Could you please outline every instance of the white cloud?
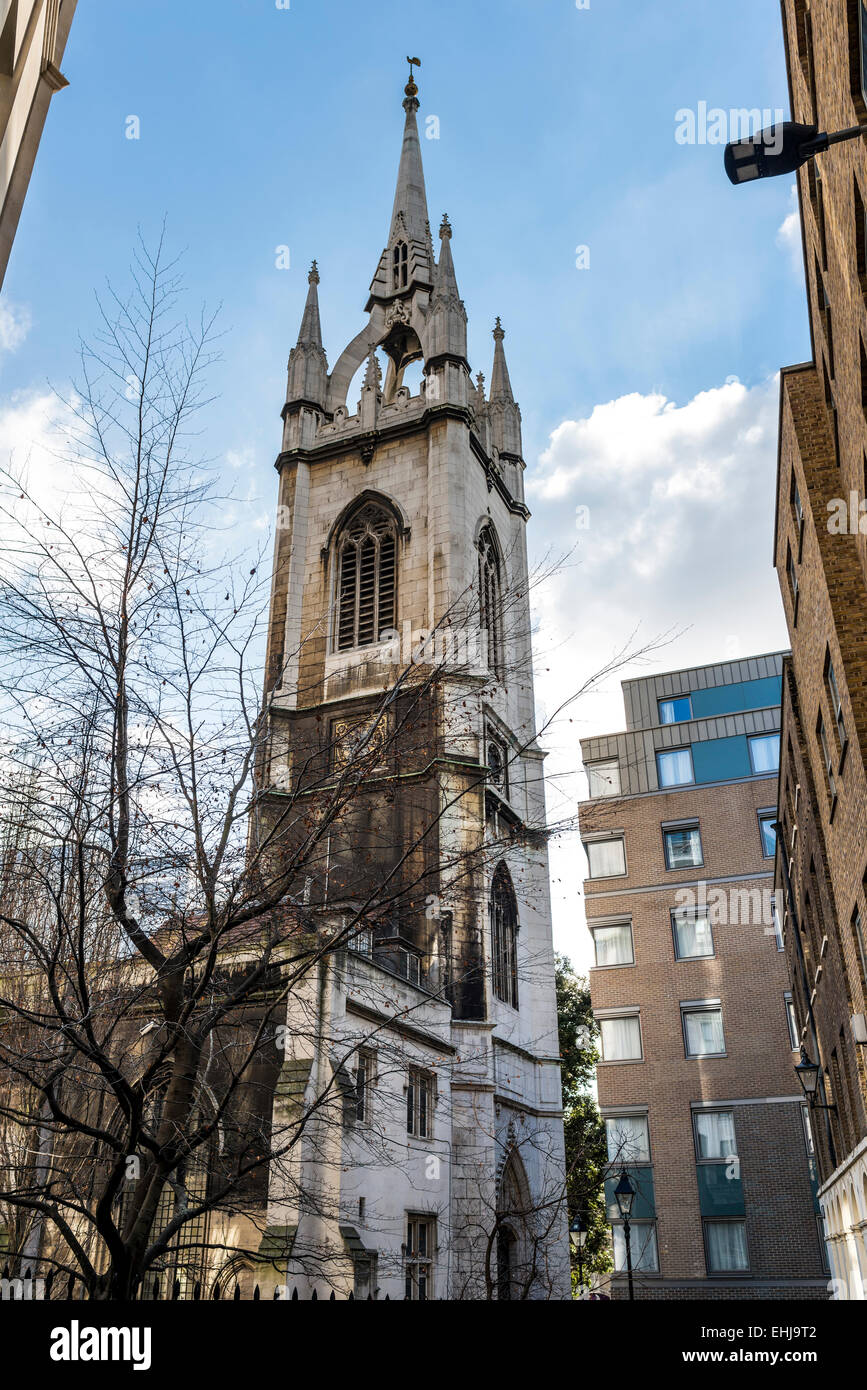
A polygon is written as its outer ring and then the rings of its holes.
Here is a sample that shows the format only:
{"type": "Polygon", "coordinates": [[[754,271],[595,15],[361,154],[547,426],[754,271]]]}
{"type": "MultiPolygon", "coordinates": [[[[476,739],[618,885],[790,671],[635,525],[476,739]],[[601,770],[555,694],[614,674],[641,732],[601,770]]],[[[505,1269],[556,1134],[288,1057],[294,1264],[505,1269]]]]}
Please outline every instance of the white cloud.
{"type": "Polygon", "coordinates": [[[800,217],[797,184],[792,184],[790,192],[791,209],[778,229],[775,243],[788,253],[791,266],[799,280],[803,274],[803,256],[800,217]]]}
{"type": "MultiPolygon", "coordinates": [[[[623,647],[644,644],[674,628],[681,634],[659,650],[608,679],[599,692],[583,698],[548,738],[549,816],[555,822],[574,814],[585,788],[580,766],[579,738],[624,728],[620,679],[784,648],[787,638],[772,561],[778,395],[777,377],[749,389],[733,377],[679,405],[658,392],[644,396],[634,393],[596,406],[587,418],[562,422],[527,479],[531,546],[559,554],[578,544],[565,570],[535,594],[540,706],[552,710],[623,647]],[[576,527],[577,507],[589,507],[589,528],[576,527]]],[[[557,944],[586,966],[587,941],[578,904],[584,854],[571,834],[552,849],[552,868],[557,944]]]]}
{"type": "Polygon", "coordinates": [[[25,306],[15,305],[4,299],[0,299],[0,353],[13,352],[23,343],[32,325],[30,310],[25,306]]]}

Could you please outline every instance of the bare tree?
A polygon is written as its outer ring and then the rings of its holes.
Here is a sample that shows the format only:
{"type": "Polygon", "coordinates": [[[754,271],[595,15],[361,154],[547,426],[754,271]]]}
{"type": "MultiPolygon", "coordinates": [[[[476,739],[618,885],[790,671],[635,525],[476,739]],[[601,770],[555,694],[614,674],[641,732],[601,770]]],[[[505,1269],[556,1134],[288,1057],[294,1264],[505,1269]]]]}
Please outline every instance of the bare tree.
{"type": "MultiPolygon", "coordinates": [[[[387,684],[366,720],[297,737],[290,751],[274,741],[271,708],[277,672],[262,703],[261,659],[270,578],[261,553],[225,559],[222,540],[233,523],[214,471],[195,456],[195,430],[217,344],[214,318],[179,322],[177,267],[140,246],[128,297],[109,290],[96,343],[81,348],[80,381],[63,403],[67,443],[55,459],[58,485],[46,499],[21,468],[4,473],[0,498],[0,679],[4,735],[0,821],[0,1210],[17,1263],[80,1281],[91,1299],[133,1298],[165,1271],[191,1280],[208,1250],[259,1258],[270,1184],[277,1170],[298,1187],[294,1157],[303,1141],[320,1145],[326,1172],[333,1139],[358,1107],[358,1039],[324,1027],[318,992],[328,969],[391,938],[394,918],[476,893],[479,872],[514,834],[509,825],[469,838],[447,863],[431,851],[436,828],[453,806],[420,804],[396,838],[389,815],[396,776],[428,758],[438,727],[461,718],[460,701],[443,693],[442,673],[453,653],[411,661],[387,684]],[[302,1041],[315,1060],[305,1093],[275,1112],[277,1082],[302,1041]]],[[[429,993],[446,1001],[479,982],[480,951],[442,945],[444,912],[432,914],[429,993]]],[[[440,625],[451,632],[472,626],[474,598],[468,593],[440,625]]],[[[294,1193],[325,1219],[336,1219],[332,1192],[294,1193]]],[[[329,1275],[327,1242],[314,1240],[297,1255],[329,1275]]],[[[477,798],[489,771],[477,765],[456,795],[477,798]]],[[[388,1162],[385,1144],[372,1136],[364,1162],[388,1162]]],[[[406,1056],[390,1034],[391,1065],[405,1070],[406,1056]]],[[[527,594],[514,595],[515,614],[524,614],[527,594]]],[[[596,681],[627,659],[623,652],[596,681]]]]}

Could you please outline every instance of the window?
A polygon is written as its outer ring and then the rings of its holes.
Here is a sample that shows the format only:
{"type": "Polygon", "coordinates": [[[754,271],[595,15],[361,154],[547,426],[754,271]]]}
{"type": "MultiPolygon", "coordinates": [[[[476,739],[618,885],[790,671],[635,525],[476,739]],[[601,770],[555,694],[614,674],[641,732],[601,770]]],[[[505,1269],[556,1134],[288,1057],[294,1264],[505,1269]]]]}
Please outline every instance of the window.
{"type": "Polygon", "coordinates": [[[860,60],[860,89],[863,100],[867,103],[867,2],[863,0],[858,0],[859,20],[860,60]]]}
{"type": "Polygon", "coordinates": [[[748,738],[752,770],[754,774],[765,774],[779,771],[780,738],[779,733],[768,735],[761,735],[748,738]]]}
{"type": "Polygon", "coordinates": [[[659,786],[664,788],[693,783],[694,777],[691,747],[663,752],[657,752],[656,756],[659,786]]]}
{"type": "Polygon", "coordinates": [[[682,827],[663,829],[666,866],[669,870],[703,866],[703,854],[699,827],[695,825],[682,827]]]}
{"type": "Polygon", "coordinates": [[[825,333],[827,350],[828,372],[831,379],[835,377],[834,353],[831,309],[822,274],[818,261],[815,265],[816,288],[819,311],[825,333]]]}
{"type": "Polygon", "coordinates": [[[776,832],[774,828],[776,821],[776,811],[759,812],[758,817],[763,858],[775,858],[776,846],[776,832]]]}
{"type": "Polygon", "coordinates": [[[787,542],[787,552],[786,569],[794,607],[795,621],[797,618],[797,612],[799,593],[799,581],[794,556],[790,545],[787,542]]]}
{"type": "Polygon", "coordinates": [[[431,1218],[408,1214],[405,1253],[405,1296],[407,1300],[426,1301],[433,1297],[433,1261],[436,1244],[436,1222],[431,1218]]]}
{"type": "Polygon", "coordinates": [[[518,1005],[517,946],[518,921],[516,901],[511,877],[505,865],[500,863],[493,877],[489,907],[491,928],[492,982],[495,996],[516,1009],[518,1005]]]}
{"type": "Polygon", "coordinates": [[[688,721],[692,718],[691,699],[688,695],[658,701],[660,724],[665,725],[688,721]]]}
{"type": "Polygon", "coordinates": [[[864,984],[867,986],[867,940],[865,936],[864,921],[860,909],[856,907],[852,921],[852,928],[859,954],[864,984]]]}
{"type": "Polygon", "coordinates": [[[407,1133],[417,1138],[431,1138],[434,1092],[434,1082],[431,1074],[417,1069],[410,1069],[406,1089],[407,1113],[407,1133]]]}
{"type": "Polygon", "coordinates": [[[708,1273],[744,1272],[749,1269],[747,1254],[745,1221],[741,1220],[717,1221],[704,1221],[705,1241],[708,1273]]]}
{"type": "Polygon", "coordinates": [[[488,781],[506,797],[509,795],[508,756],[506,744],[488,729],[487,736],[487,763],[489,771],[488,781]]]}
{"type": "Polygon", "coordinates": [[[733,1111],[694,1111],[694,1126],[697,1160],[702,1161],[717,1161],[726,1162],[738,1153],[734,1124],[733,1111]]]}
{"type": "Polygon", "coordinates": [[[671,913],[676,959],[681,960],[714,956],[714,946],[711,926],[707,912],[676,910],[671,913]]]}
{"type": "Polygon", "coordinates": [[[621,923],[594,927],[592,933],[595,950],[595,962],[597,967],[601,967],[634,964],[634,955],[632,927],[629,921],[621,923]]]}
{"type": "Polygon", "coordinates": [[[396,539],[393,521],[383,509],[371,504],[365,506],[349,520],[338,541],[338,581],[336,649],[342,651],[369,646],[381,641],[384,633],[395,627],[396,571],[396,539]]]}
{"type": "Polygon", "coordinates": [[[848,741],[840,694],[832,660],[829,651],[826,655],[825,677],[836,726],[841,753],[841,764],[847,747],[848,741]]]}
{"type": "Polygon", "coordinates": [[[650,1162],[650,1153],[648,1120],[646,1115],[623,1115],[605,1118],[605,1123],[608,1158],[611,1164],[640,1163],[650,1162]]]}
{"type": "Polygon", "coordinates": [[[718,1002],[681,1006],[686,1055],[692,1057],[719,1055],[724,1054],[725,1048],[722,1020],[722,1012],[718,1002]]]}
{"type": "Polygon", "coordinates": [[[602,1060],[607,1062],[633,1060],[641,1060],[642,1054],[640,1019],[638,1014],[604,1018],[600,1020],[600,1025],[602,1060]]]}
{"type": "Polygon", "coordinates": [[[867,220],[864,203],[856,176],[853,184],[854,224],[856,259],[857,268],[863,292],[867,287],[867,220]]]}
{"type": "MultiPolygon", "coordinates": [[[[803,508],[795,475],[793,470],[791,479],[790,498],[797,531],[797,558],[799,562],[802,554],[804,529],[805,522],[803,508]]],[[[794,581],[797,585],[797,577],[794,581]]]]}
{"type": "Polygon", "coordinates": [[[833,762],[823,716],[820,712],[817,722],[817,737],[820,747],[825,768],[828,787],[831,803],[831,811],[832,817],[836,803],[837,795],[835,778],[833,768],[833,762]]]}
{"type": "Polygon", "coordinates": [[[362,1123],[369,1121],[370,1109],[370,1093],[374,1083],[375,1069],[375,1054],[368,1050],[360,1050],[358,1056],[355,1077],[355,1118],[357,1122],[362,1123]]]}
{"type": "MultiPolygon", "coordinates": [[[[630,1221],[632,1267],[635,1272],[658,1272],[658,1259],[655,1223],[646,1221],[630,1221]]],[[[620,1273],[626,1271],[627,1266],[625,1238],[622,1225],[618,1223],[612,1226],[614,1263],[615,1272],[620,1273]]]]}
{"type": "Polygon", "coordinates": [[[794,1005],[791,994],[786,993],[784,996],[784,1003],[791,1050],[797,1052],[800,1047],[799,1033],[794,1005]]]}
{"type": "Polygon", "coordinates": [[[408,245],[404,242],[399,242],[392,250],[392,289],[397,290],[406,287],[408,275],[408,245]]]}
{"type": "Polygon", "coordinates": [[[588,775],[589,793],[590,798],[619,795],[621,790],[619,761],[615,759],[586,765],[586,770],[588,775]]]}
{"type": "Polygon", "coordinates": [[[617,838],[593,840],[585,843],[589,866],[589,876],[591,879],[626,875],[625,843],[622,837],[617,838]]]}
{"type": "Polygon", "coordinates": [[[816,161],[815,177],[816,187],[816,197],[815,201],[817,228],[822,270],[828,270],[827,239],[826,218],[824,200],[824,189],[821,163],[816,161]]]}
{"type": "Polygon", "coordinates": [[[489,670],[499,678],[502,674],[503,650],[501,580],[501,569],[498,546],[492,528],[486,525],[480,534],[478,544],[480,628],[481,632],[482,650],[486,653],[489,670]]]}

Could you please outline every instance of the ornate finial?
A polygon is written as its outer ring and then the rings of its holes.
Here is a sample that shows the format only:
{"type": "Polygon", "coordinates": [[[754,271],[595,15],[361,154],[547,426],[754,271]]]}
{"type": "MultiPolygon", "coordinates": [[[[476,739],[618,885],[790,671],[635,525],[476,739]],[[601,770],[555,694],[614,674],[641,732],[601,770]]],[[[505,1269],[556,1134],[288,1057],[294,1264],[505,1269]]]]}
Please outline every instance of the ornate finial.
{"type": "Polygon", "coordinates": [[[312,263],[310,271],[308,275],[308,284],[320,284],[320,279],[317,261],[314,259],[312,263]]]}
{"type": "Polygon", "coordinates": [[[505,332],[502,327],[500,316],[497,316],[493,336],[496,341],[502,341],[505,336],[505,332]]]}
{"type": "Polygon", "coordinates": [[[477,374],[476,385],[477,395],[479,400],[483,402],[485,399],[485,378],[484,373],[480,372],[477,374]]]}
{"type": "Polygon", "coordinates": [[[442,222],[440,228],[439,233],[440,239],[451,239],[452,235],[452,228],[447,214],[443,214],[442,222]]]}
{"type": "Polygon", "coordinates": [[[418,96],[418,88],[414,80],[414,76],[413,67],[421,67],[421,61],[418,57],[413,58],[407,57],[407,61],[410,66],[410,74],[409,81],[405,89],[406,97],[413,98],[418,96]]]}

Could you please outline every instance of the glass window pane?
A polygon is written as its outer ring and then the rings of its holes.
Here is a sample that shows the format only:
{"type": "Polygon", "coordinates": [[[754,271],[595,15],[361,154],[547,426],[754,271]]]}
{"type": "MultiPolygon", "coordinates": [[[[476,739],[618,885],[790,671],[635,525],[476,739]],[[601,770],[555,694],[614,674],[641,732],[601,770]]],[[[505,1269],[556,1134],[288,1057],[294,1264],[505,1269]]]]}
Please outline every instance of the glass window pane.
{"type": "Polygon", "coordinates": [[[608,966],[634,963],[632,931],[631,924],[625,923],[596,928],[593,933],[597,966],[608,966]]]}
{"type": "MultiPolygon", "coordinates": [[[[658,1260],[655,1224],[647,1222],[643,1223],[631,1222],[631,1253],[633,1270],[639,1272],[656,1272],[658,1268],[658,1260]]],[[[625,1239],[622,1225],[613,1225],[614,1264],[616,1272],[623,1272],[627,1268],[625,1239]]]]}
{"type": "Polygon", "coordinates": [[[732,1112],[695,1113],[695,1124],[699,1159],[724,1159],[737,1154],[736,1139],[732,1112]]]}
{"type": "Polygon", "coordinates": [[[590,798],[616,795],[620,794],[621,788],[619,763],[616,759],[610,761],[594,763],[587,766],[589,793],[590,798]]]}
{"type": "Polygon", "coordinates": [[[646,1116],[618,1116],[605,1118],[607,1144],[609,1161],[613,1163],[638,1162],[646,1162],[650,1160],[648,1122],[646,1116]]]}
{"type": "Polygon", "coordinates": [[[590,877],[595,878],[621,875],[625,873],[625,853],[623,839],[617,839],[588,842],[587,847],[590,877]]]}
{"type": "Polygon", "coordinates": [[[691,748],[684,748],[657,753],[658,780],[661,787],[667,787],[692,783],[694,781],[691,748]]]}
{"type": "Polygon", "coordinates": [[[633,1059],[641,1059],[641,1049],[640,1025],[638,1016],[628,1016],[601,1020],[601,1037],[603,1060],[610,1061],[633,1059]]]}
{"type": "Polygon", "coordinates": [[[707,913],[683,915],[675,914],[673,918],[677,959],[685,959],[713,956],[714,950],[711,927],[707,913]]]}
{"type": "Polygon", "coordinates": [[[799,1050],[799,1039],[797,1021],[793,1002],[789,997],[785,1001],[787,1019],[791,1048],[794,1052],[799,1050]]]}
{"type": "Polygon", "coordinates": [[[702,866],[702,851],[699,827],[691,827],[683,829],[665,831],[665,846],[667,867],[671,869],[702,866]]]}
{"type": "Polygon", "coordinates": [[[745,1223],[736,1221],[718,1222],[709,1221],[705,1223],[708,1264],[709,1272],[741,1271],[748,1269],[745,1229],[745,1223]]]}
{"type": "Polygon", "coordinates": [[[776,842],[776,833],[773,827],[776,820],[776,813],[760,817],[760,828],[763,857],[773,858],[775,854],[776,842]]]}
{"type": "Polygon", "coordinates": [[[690,697],[685,696],[667,700],[659,701],[659,716],[661,724],[671,724],[691,720],[691,704],[690,697]]]}
{"type": "Polygon", "coordinates": [[[693,1011],[685,1011],[684,1015],[687,1051],[690,1056],[695,1056],[719,1053],[724,1052],[724,1044],[721,1009],[704,1009],[693,1011]]]}
{"type": "Polygon", "coordinates": [[[780,738],[778,734],[772,734],[753,737],[749,739],[750,756],[753,773],[777,772],[779,764],[780,738]]]}

